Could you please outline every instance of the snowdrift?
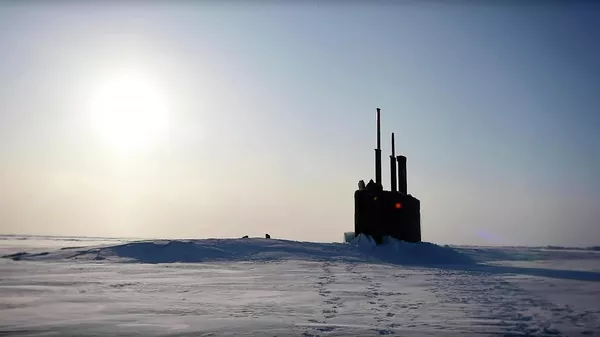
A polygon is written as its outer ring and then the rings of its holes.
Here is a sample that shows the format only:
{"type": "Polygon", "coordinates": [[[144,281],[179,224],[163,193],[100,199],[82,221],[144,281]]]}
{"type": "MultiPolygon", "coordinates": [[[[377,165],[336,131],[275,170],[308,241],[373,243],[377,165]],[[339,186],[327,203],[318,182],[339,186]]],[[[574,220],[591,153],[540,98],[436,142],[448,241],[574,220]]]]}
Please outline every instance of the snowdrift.
{"type": "Polygon", "coordinates": [[[393,263],[399,264],[428,265],[470,264],[475,262],[472,258],[451,247],[437,245],[430,243],[407,243],[388,237],[383,245],[376,245],[372,238],[361,235],[346,243],[319,243],[257,238],[237,239],[166,240],[152,241],[137,241],[116,245],[112,244],[87,247],[67,247],[57,250],[39,253],[22,252],[3,256],[14,260],[47,261],[104,261],[150,263],[187,263],[233,261],[255,261],[308,260],[312,261],[333,260],[348,262],[393,263]]]}

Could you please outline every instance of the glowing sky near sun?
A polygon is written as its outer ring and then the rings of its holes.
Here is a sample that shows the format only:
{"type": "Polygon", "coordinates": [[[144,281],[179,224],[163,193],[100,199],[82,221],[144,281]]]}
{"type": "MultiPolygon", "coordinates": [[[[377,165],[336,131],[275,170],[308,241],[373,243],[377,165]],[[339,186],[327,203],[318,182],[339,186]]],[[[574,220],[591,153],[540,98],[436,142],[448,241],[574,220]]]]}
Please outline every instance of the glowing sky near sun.
{"type": "Polygon", "coordinates": [[[408,156],[408,190],[422,200],[423,240],[443,243],[592,245],[600,243],[600,93],[600,52],[596,32],[600,31],[600,7],[587,1],[574,4],[435,4],[350,3],[315,6],[312,2],[282,5],[256,2],[226,4],[182,2],[143,5],[139,2],[109,6],[93,2],[28,3],[0,3],[0,233],[156,237],[205,237],[263,235],[301,240],[336,241],[353,228],[353,194],[359,179],[372,179],[376,107],[382,108],[384,183],[388,187],[389,133],[395,131],[397,151],[408,156]]]}

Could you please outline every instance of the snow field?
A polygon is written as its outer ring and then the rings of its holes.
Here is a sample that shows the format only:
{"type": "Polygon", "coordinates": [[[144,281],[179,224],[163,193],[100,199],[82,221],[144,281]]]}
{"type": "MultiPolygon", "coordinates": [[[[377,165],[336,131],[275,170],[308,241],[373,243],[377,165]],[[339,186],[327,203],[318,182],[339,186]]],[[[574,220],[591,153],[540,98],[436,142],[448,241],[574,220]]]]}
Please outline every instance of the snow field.
{"type": "MultiPolygon", "coordinates": [[[[348,244],[320,244],[278,240],[250,239],[174,241],[154,241],[94,244],[90,247],[38,249],[32,254],[12,255],[22,250],[12,244],[2,250],[12,258],[0,259],[0,335],[31,336],[49,335],[108,336],[375,336],[384,335],[407,336],[499,336],[583,336],[600,334],[600,274],[596,271],[600,258],[597,251],[546,250],[534,248],[444,247],[431,244],[416,245],[396,242],[384,247],[375,247],[365,238],[359,238],[348,244]]],[[[24,248],[35,246],[29,242],[24,248]]]]}

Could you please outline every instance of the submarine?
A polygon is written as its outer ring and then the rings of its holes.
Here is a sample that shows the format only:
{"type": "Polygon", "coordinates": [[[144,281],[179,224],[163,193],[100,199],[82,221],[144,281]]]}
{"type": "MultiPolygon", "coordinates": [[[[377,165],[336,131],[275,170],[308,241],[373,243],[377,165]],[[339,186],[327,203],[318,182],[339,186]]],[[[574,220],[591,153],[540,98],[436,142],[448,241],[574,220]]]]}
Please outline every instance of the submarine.
{"type": "Polygon", "coordinates": [[[385,237],[392,237],[402,241],[411,242],[421,242],[421,229],[420,200],[407,192],[407,172],[406,168],[407,160],[406,156],[395,154],[395,146],[394,133],[391,134],[390,177],[391,186],[389,191],[384,189],[382,182],[381,143],[381,108],[376,108],[376,138],[375,161],[375,182],[372,178],[365,186],[364,180],[359,180],[358,187],[354,194],[355,209],[354,214],[354,237],[361,234],[371,236],[377,244],[382,244],[385,237]]]}

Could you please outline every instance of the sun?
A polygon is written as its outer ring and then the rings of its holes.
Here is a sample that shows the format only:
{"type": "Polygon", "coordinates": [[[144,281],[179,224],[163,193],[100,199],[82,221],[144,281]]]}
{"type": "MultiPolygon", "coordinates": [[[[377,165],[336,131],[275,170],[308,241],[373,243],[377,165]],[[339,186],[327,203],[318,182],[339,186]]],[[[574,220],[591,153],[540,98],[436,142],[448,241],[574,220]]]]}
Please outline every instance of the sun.
{"type": "Polygon", "coordinates": [[[128,153],[145,150],[162,141],[167,137],[169,129],[169,108],[165,91],[156,80],[146,74],[131,70],[133,71],[123,71],[107,78],[99,84],[89,101],[90,121],[94,134],[100,138],[103,143],[120,152],[128,153]]]}

